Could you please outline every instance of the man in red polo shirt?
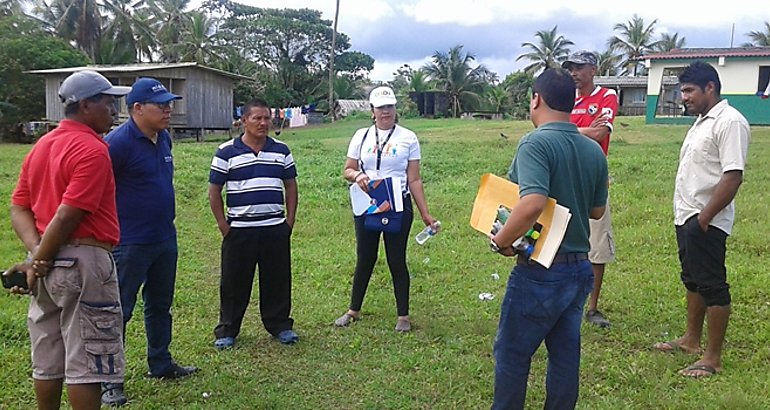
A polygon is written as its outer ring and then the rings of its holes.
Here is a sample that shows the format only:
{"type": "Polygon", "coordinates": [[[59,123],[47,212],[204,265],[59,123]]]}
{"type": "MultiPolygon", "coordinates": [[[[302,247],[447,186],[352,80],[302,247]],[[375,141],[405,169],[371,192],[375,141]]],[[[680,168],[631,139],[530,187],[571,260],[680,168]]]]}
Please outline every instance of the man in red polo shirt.
{"type": "MultiPolygon", "coordinates": [[[[595,85],[593,80],[597,70],[597,59],[596,54],[590,51],[583,50],[571,54],[562,66],[570,72],[576,85],[576,95],[574,107],[569,120],[577,126],[581,134],[597,142],[607,157],[614,120],[617,113],[618,103],[617,94],[615,90],[595,85]]],[[[598,309],[598,302],[606,264],[615,260],[615,248],[612,229],[609,202],[601,219],[590,221],[590,241],[591,249],[588,255],[593,268],[594,276],[594,288],[590,296],[586,313],[586,320],[590,323],[605,328],[610,326],[610,322],[598,309]]]]}
{"type": "Polygon", "coordinates": [[[12,197],[11,219],[14,230],[29,252],[29,261],[15,266],[10,270],[26,272],[28,288],[12,287],[13,293],[28,293],[32,296],[28,314],[28,324],[32,348],[32,363],[35,392],[39,409],[59,409],[63,384],[67,385],[68,398],[73,409],[99,409],[101,402],[100,382],[122,382],[124,370],[121,311],[117,277],[110,252],[120,239],[115,200],[115,186],[107,145],[100,135],[109,130],[116,112],[116,98],[129,92],[131,87],[114,87],[104,76],[92,71],[81,71],[71,75],[61,84],[59,95],[65,106],[65,119],[52,131],[39,140],[24,160],[17,185],[12,197]]]}

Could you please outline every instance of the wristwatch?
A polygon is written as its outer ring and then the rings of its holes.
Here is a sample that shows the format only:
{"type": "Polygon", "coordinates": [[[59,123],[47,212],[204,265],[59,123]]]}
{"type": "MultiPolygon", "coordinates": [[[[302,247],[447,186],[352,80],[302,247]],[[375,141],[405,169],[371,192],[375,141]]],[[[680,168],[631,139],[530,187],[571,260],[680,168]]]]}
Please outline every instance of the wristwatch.
{"type": "Polygon", "coordinates": [[[501,249],[498,245],[494,240],[495,239],[490,239],[490,244],[489,244],[491,252],[500,253],[501,249]]]}

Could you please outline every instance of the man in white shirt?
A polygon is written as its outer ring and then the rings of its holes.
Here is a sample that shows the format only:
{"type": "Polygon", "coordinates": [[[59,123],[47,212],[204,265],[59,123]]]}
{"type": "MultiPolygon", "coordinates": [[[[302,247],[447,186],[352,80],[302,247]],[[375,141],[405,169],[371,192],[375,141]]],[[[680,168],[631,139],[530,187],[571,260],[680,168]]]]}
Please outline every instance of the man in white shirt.
{"type": "Polygon", "coordinates": [[[726,276],[725,260],[726,238],[731,232],[734,221],[734,199],[742,182],[750,136],[749,124],[742,115],[720,97],[721,84],[717,71],[707,63],[696,61],[685,69],[679,76],[682,99],[688,113],[699,115],[688,132],[681,149],[674,195],[674,209],[677,240],[681,265],[681,279],[687,290],[687,327],[683,336],[673,341],[657,343],[654,347],[662,351],[681,350],[690,353],[703,354],[700,360],[679,372],[683,376],[698,378],[711,376],[721,371],[721,354],[731,308],[731,299],[726,276]],[[706,350],[700,350],[704,318],[708,325],[706,350]]]}

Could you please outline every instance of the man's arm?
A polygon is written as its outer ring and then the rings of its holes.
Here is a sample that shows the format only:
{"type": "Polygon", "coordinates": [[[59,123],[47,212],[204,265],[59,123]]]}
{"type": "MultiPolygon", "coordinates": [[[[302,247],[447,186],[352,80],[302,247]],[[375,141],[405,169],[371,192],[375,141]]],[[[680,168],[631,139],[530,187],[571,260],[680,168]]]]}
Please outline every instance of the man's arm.
{"type": "Polygon", "coordinates": [[[581,134],[599,143],[601,143],[611,132],[610,120],[607,115],[603,114],[596,117],[591,124],[587,127],[579,127],[578,130],[581,134]]]}
{"type": "Polygon", "coordinates": [[[17,236],[24,244],[30,254],[34,252],[40,242],[40,236],[36,228],[34,216],[31,209],[17,205],[11,205],[10,212],[12,226],[17,236]]]}
{"type": "Polygon", "coordinates": [[[297,179],[293,178],[282,181],[284,182],[286,206],[286,220],[289,227],[293,229],[295,223],[297,206],[298,204],[298,189],[296,181],[297,179]]]}
{"type": "Polygon", "coordinates": [[[222,190],[224,186],[210,183],[209,186],[208,193],[210,208],[215,218],[218,227],[223,237],[224,237],[230,232],[230,227],[226,219],[224,209],[224,202],[222,196],[222,190]]]}
{"type": "MultiPolygon", "coordinates": [[[[69,205],[61,204],[58,208],[54,217],[48,225],[37,246],[30,249],[28,243],[32,237],[28,231],[30,222],[31,212],[27,215],[23,210],[12,217],[12,224],[18,235],[30,250],[32,262],[16,265],[15,269],[24,270],[27,276],[28,291],[22,291],[16,288],[16,293],[23,293],[34,292],[34,286],[38,277],[45,276],[52,265],[53,260],[61,247],[67,242],[70,236],[76,229],[87,212],[83,210],[69,205]]],[[[34,230],[34,218],[32,224],[34,230]]]]}
{"type": "Polygon", "coordinates": [[[599,219],[603,216],[606,208],[606,206],[603,206],[599,207],[594,207],[590,209],[589,214],[589,218],[598,220],[599,219]]]}
{"type": "Polygon", "coordinates": [[[512,210],[510,216],[503,227],[497,234],[493,236],[489,234],[491,240],[493,240],[501,250],[500,253],[506,256],[514,256],[512,245],[514,241],[524,235],[535,223],[547,204],[547,196],[539,194],[530,194],[521,198],[520,200],[512,210]]]}
{"type": "Polygon", "coordinates": [[[734,198],[743,180],[742,175],[742,170],[732,170],[724,173],[715,188],[711,199],[698,216],[698,222],[703,232],[707,231],[709,224],[715,215],[727,206],[734,198]]]}

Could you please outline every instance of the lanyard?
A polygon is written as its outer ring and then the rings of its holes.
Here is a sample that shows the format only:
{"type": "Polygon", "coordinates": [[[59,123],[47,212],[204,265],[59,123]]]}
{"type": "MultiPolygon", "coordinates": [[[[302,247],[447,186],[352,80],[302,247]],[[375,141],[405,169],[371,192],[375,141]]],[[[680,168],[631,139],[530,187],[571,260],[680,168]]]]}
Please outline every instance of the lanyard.
{"type": "MultiPolygon", "coordinates": [[[[395,130],[396,126],[394,125],[381,145],[379,139],[378,130],[376,126],[374,126],[375,130],[375,135],[376,165],[376,170],[379,171],[381,164],[382,152],[395,130]]],[[[363,162],[361,152],[364,142],[368,134],[369,130],[367,130],[364,135],[361,142],[359,153],[359,159],[361,171],[365,171],[364,170],[363,162]]]]}

